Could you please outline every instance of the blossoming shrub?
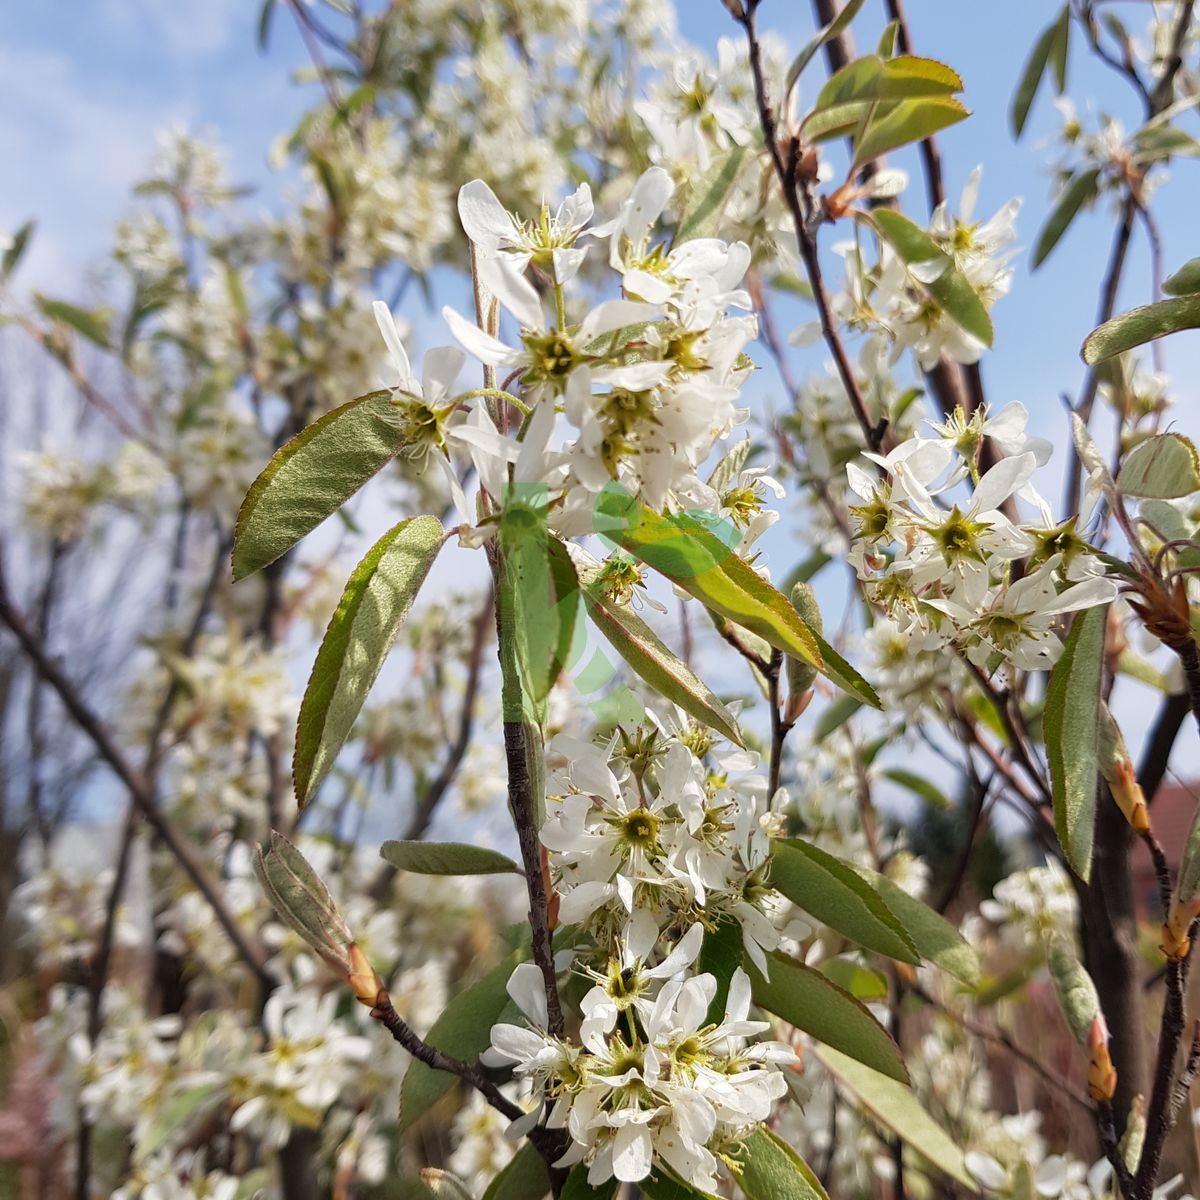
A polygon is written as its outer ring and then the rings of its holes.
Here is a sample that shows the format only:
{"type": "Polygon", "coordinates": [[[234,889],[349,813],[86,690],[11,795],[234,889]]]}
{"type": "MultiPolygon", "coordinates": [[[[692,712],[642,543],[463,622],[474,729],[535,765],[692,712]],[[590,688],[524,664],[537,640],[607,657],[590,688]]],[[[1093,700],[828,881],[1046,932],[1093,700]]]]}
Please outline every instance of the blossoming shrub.
{"type": "MultiPolygon", "coordinates": [[[[349,6],[330,0],[292,12],[312,44],[326,98],[279,148],[300,166],[302,196],[282,218],[240,219],[216,152],[172,134],[117,242],[128,309],[84,308],[39,295],[12,314],[120,437],[115,466],[46,447],[24,456],[26,545],[46,570],[37,618],[0,588],[0,616],[31,668],[30,844],[43,856],[17,894],[28,973],[11,995],[0,1153],[41,1190],[136,1196],[712,1197],[1162,1195],[1191,1160],[1170,1138],[1200,1063],[1185,1022],[1188,965],[1200,906],[1200,835],[1163,847],[1149,805],[1200,696],[1194,604],[1200,459],[1187,437],[1162,428],[1168,397],[1157,338],[1200,323],[1196,261],[1155,282],[1152,304],[1118,315],[1115,296],[1136,221],[1160,241],[1148,202],[1167,161],[1200,149],[1179,123],[1196,85],[1191,4],[1155,6],[1148,48],[1091,4],[1066,5],[1036,43],[1012,103],[1018,136],[1044,76],[1065,87],[1067,57],[1089,49],[1125,76],[1146,107],[1145,124],[1087,135],[1064,102],[1062,193],[1032,253],[1044,261],[1083,206],[1113,193],[1119,227],[1081,393],[1071,402],[1064,506],[1046,500],[1053,443],[1031,433],[1025,405],[989,403],[979,365],[998,346],[990,312],[1014,285],[1017,200],[976,222],[977,169],[950,206],[936,134],[968,117],[955,70],[919,54],[899,4],[873,53],[854,54],[863,0],[850,0],[799,54],[758,30],[761,0],[725,0],[733,30],[712,61],[681,43],[661,2],[349,6]],[[93,693],[53,653],[57,580],[90,538],[111,549],[119,523],[172,535],[144,645],[120,703],[93,693]],[[39,772],[42,694],[55,697],[130,798],[110,873],[66,862],[39,772]],[[400,302],[414,284],[432,296],[449,266],[471,285],[446,307],[418,368],[400,302]],[[1121,729],[1125,676],[1162,693],[1153,731],[1135,757],[1121,729]],[[1156,873],[1159,909],[1140,949],[1129,849],[1138,838],[1156,873]],[[798,382],[778,323],[796,346],[823,340],[829,372],[798,382]],[[925,216],[892,157],[916,147],[932,205],[925,216]],[[778,417],[750,416],[767,359],[783,384],[778,417]],[[1107,456],[1088,431],[1098,397],[1115,410],[1119,435],[1107,456]],[[133,401],[111,398],[84,347],[111,360],[133,401]],[[787,526],[807,548],[790,574],[777,559],[787,526]],[[913,821],[876,802],[885,787],[911,793],[913,821]],[[828,601],[837,562],[851,590],[843,620],[828,601]],[[990,819],[1001,802],[1026,819],[1025,839],[990,819]],[[1162,997],[1150,1040],[1140,973],[1162,997]],[[360,552],[344,585],[336,567],[344,538],[360,552]],[[313,660],[300,698],[291,666],[313,660]],[[1153,374],[1131,354],[1153,341],[1153,374]]],[[[17,271],[32,230],[9,240],[3,277],[17,271]]]]}

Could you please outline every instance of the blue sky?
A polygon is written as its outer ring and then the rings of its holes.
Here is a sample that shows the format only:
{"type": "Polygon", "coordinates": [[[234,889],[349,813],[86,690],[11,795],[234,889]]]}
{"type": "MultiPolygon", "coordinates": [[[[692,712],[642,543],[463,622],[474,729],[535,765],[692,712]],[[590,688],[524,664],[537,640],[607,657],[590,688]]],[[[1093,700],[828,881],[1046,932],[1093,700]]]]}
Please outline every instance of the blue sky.
{"type": "MultiPolygon", "coordinates": [[[[256,202],[273,207],[284,183],[267,166],[267,150],[275,135],[292,128],[313,94],[289,78],[307,59],[288,12],[278,11],[268,54],[256,50],[256,0],[59,0],[53,3],[8,6],[0,52],[0,160],[5,166],[0,196],[0,230],[11,230],[30,215],[39,218],[39,231],[23,282],[61,296],[84,295],[90,268],[100,261],[114,222],[126,207],[129,187],[152,155],[155,129],[178,121],[211,133],[228,148],[234,180],[257,187],[256,202]]],[[[1001,5],[964,4],[961,0],[908,0],[917,52],[949,61],[964,77],[971,119],[939,136],[950,196],[955,199],[972,167],[985,164],[978,215],[987,216],[1013,194],[1024,197],[1019,244],[1031,247],[1049,206],[1050,181],[1042,172],[1037,144],[1059,127],[1048,96],[1040,95],[1023,141],[1015,145],[1008,131],[1008,103],[1029,47],[1057,7],[1040,0],[1019,0],[1001,5]]],[[[1020,399],[1031,412],[1035,429],[1062,446],[1066,427],[1059,395],[1077,391],[1083,374],[1077,347],[1091,327],[1114,219],[1106,209],[1083,215],[1046,266],[1034,275],[1020,259],[1014,291],[995,310],[997,353],[985,359],[984,372],[993,405],[1020,399]]],[[[1163,232],[1168,271],[1195,254],[1196,163],[1183,162],[1155,202],[1163,232]]],[[[1138,111],[1120,80],[1073,45],[1070,91],[1133,123],[1138,111]]],[[[1181,424],[1195,425],[1198,337],[1187,334],[1170,342],[1167,364],[1175,370],[1181,424]]],[[[711,47],[719,35],[737,33],[719,0],[679,0],[681,30],[692,41],[711,47]]],[[[798,48],[813,32],[808,5],[796,0],[764,0],[763,21],[798,48]]],[[[1150,299],[1145,244],[1139,230],[1120,301],[1127,307],[1150,299]]],[[[857,24],[860,46],[872,45],[882,26],[882,3],[871,2],[857,24]]],[[[924,192],[915,154],[895,159],[912,174],[909,209],[923,210],[924,192]]],[[[1140,33],[1148,5],[1121,4],[1130,28],[1140,33]]],[[[778,534],[780,573],[803,556],[803,547],[780,545],[778,534]]],[[[823,351],[796,352],[800,373],[820,367],[823,351]]],[[[823,63],[815,63],[801,94],[811,98],[819,84],[823,63]]],[[[1143,703],[1135,726],[1153,710],[1143,703]]],[[[775,388],[764,372],[759,387],[775,388]]]]}
{"type": "MultiPolygon", "coordinates": [[[[278,133],[293,126],[311,93],[288,77],[306,58],[286,9],[278,11],[267,55],[255,48],[256,3],[251,0],[61,0],[53,4],[10,6],[0,51],[0,161],[6,165],[0,196],[0,231],[36,215],[41,225],[25,281],[61,294],[80,293],[88,265],[96,261],[127,201],[128,187],[152,154],[154,130],[174,121],[214,133],[228,148],[236,180],[257,186],[262,204],[275,204],[281,184],[266,164],[267,147],[278,133]]],[[[1057,126],[1049,100],[1040,96],[1023,143],[1014,144],[1006,128],[1009,98],[1027,50],[1054,7],[1037,0],[965,6],[958,0],[909,0],[917,51],[944,59],[961,71],[972,118],[940,136],[950,195],[955,197],[972,166],[985,163],[980,211],[987,215],[1013,194],[1024,196],[1020,244],[1030,246],[1048,206],[1049,182],[1041,172],[1036,144],[1057,126]]],[[[1061,432],[1059,392],[1077,389],[1081,374],[1076,348],[1090,327],[1112,221],[1106,210],[1084,214],[1047,265],[1032,277],[1022,261],[1013,295],[996,308],[997,354],[984,367],[996,400],[1023,399],[1049,436],[1061,432]]],[[[1197,251],[1187,229],[1195,194],[1194,164],[1183,164],[1157,201],[1170,268],[1197,251]]],[[[1118,80],[1074,46],[1071,90],[1096,98],[1097,106],[1132,119],[1137,113],[1118,80]]],[[[719,0],[685,0],[679,6],[681,31],[693,41],[710,47],[721,34],[736,32],[719,0]]],[[[765,0],[764,21],[798,47],[812,32],[807,5],[791,0],[765,0]]],[[[1136,245],[1122,299],[1131,305],[1148,297],[1144,246],[1136,245]]],[[[857,23],[864,46],[882,25],[882,4],[869,4],[857,23]]],[[[915,162],[899,156],[913,173],[913,208],[923,196],[915,162]]],[[[1129,26],[1138,31],[1146,5],[1131,4],[1129,26]]]]}

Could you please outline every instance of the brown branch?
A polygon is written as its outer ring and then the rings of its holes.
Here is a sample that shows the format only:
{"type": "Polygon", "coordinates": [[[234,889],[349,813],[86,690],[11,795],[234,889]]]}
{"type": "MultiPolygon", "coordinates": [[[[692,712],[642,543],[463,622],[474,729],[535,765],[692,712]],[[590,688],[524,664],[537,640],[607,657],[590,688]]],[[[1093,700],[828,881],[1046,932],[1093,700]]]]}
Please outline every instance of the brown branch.
{"type": "Polygon", "coordinates": [[[1193,637],[1175,647],[1183,670],[1189,704],[1198,726],[1200,728],[1200,651],[1193,637]]]}
{"type": "MultiPolygon", "coordinates": [[[[1131,194],[1127,193],[1121,209],[1121,214],[1102,285],[1101,301],[1097,313],[1097,326],[1113,317],[1136,213],[1136,202],[1131,194]]],[[[1082,467],[1072,438],[1069,445],[1063,515],[1069,517],[1078,513],[1082,480],[1082,467]]],[[[1086,427],[1090,420],[1099,383],[1097,368],[1091,367],[1087,372],[1079,400],[1073,409],[1086,427]]]]}
{"type": "Polygon", "coordinates": [[[1119,1186],[1121,1196],[1128,1200],[1133,1194],[1134,1180],[1122,1153],[1117,1135],[1112,1101],[1102,1101],[1097,1104],[1095,1114],[1098,1134],[1102,1149],[1106,1158],[1112,1167],[1119,1186]]]}
{"type": "MultiPolygon", "coordinates": [[[[920,141],[920,150],[931,211],[946,200],[940,155],[934,138],[931,136],[920,141]]],[[[897,23],[897,47],[903,55],[913,54],[913,45],[903,0],[885,0],[889,18],[897,23]]]]}
{"type": "MultiPolygon", "coordinates": [[[[771,741],[768,786],[768,804],[780,786],[784,742],[796,723],[790,719],[780,710],[780,682],[784,656],[776,650],[772,655],[767,673],[771,727],[771,741]]],[[[788,702],[790,712],[790,696],[788,702]]]]}
{"type": "Polygon", "coordinates": [[[811,181],[800,187],[800,143],[794,135],[788,138],[786,156],[780,144],[777,121],[768,97],[756,22],[756,11],[760,0],[746,0],[742,16],[734,18],[744,27],[748,40],[749,56],[762,135],[794,226],[798,249],[810,282],[824,340],[833,357],[838,374],[868,446],[872,450],[881,449],[887,421],[873,422],[845,347],[834,320],[819,261],[815,226],[821,219],[816,201],[811,192],[811,181]]]}
{"type": "Polygon", "coordinates": [[[1163,1150],[1173,1124],[1172,1100],[1175,1087],[1175,1067],[1185,1027],[1184,997],[1185,993],[1187,959],[1169,961],[1166,973],[1166,987],[1153,1084],[1147,1113],[1145,1140],[1136,1175],[1133,1195],[1136,1200],[1151,1200],[1159,1172],[1163,1150]]]}
{"type": "Polygon", "coordinates": [[[1191,1088],[1200,1072],[1200,1019],[1193,1023],[1193,1036],[1184,1068],[1177,1082],[1168,1107],[1169,1120],[1173,1126],[1180,1110],[1189,1102],[1191,1088]]]}
{"type": "Polygon", "coordinates": [[[989,787],[980,780],[968,752],[966,757],[970,768],[970,784],[972,796],[971,810],[968,817],[966,834],[954,867],[935,906],[937,912],[945,914],[958,895],[970,867],[977,838],[983,823],[987,796],[989,787]]]}
{"type": "Polygon", "coordinates": [[[911,990],[926,1003],[941,1012],[969,1034],[1002,1049],[1014,1059],[1022,1064],[1050,1086],[1052,1094],[1064,1096],[1077,1106],[1090,1114],[1094,1109],[1087,1097],[1069,1085],[1060,1074],[1052,1072],[1038,1059],[1021,1048],[1006,1031],[998,1027],[994,1029],[951,1009],[937,999],[919,984],[909,986],[911,990]]]}
{"type": "MultiPolygon", "coordinates": [[[[425,1042],[407,1025],[394,1008],[385,992],[383,1002],[371,1010],[371,1015],[391,1034],[392,1038],[415,1058],[434,1070],[453,1074],[479,1092],[490,1105],[512,1122],[526,1115],[520,1107],[506,1097],[477,1064],[470,1064],[446,1054],[425,1042]]],[[[554,1168],[552,1164],[560,1157],[565,1147],[562,1134],[539,1125],[530,1130],[528,1137],[545,1159],[557,1195],[565,1179],[566,1172],[554,1168]]]]}
{"type": "Polygon", "coordinates": [[[1184,720],[1190,711],[1189,697],[1184,693],[1164,695],[1156,720],[1150,731],[1137,772],[1138,781],[1143,791],[1147,804],[1151,804],[1166,774],[1172,749],[1184,720]]]}
{"type": "Polygon", "coordinates": [[[127,759],[104,724],[86,703],[73,683],[49,655],[11,599],[0,566],[0,622],[7,626],[44,681],[49,684],[72,719],[92,742],[99,754],[126,788],[132,800],[211,908],[218,922],[229,936],[239,956],[259,980],[269,985],[271,981],[265,970],[265,953],[240,926],[207,870],[156,802],[147,780],[127,759]]]}
{"type": "Polygon", "coordinates": [[[486,548],[493,576],[498,655],[501,663],[503,731],[508,779],[508,803],[516,828],[528,893],[532,958],[542,974],[547,1001],[548,1031],[555,1036],[562,1036],[565,1026],[558,988],[551,934],[548,873],[539,834],[536,803],[530,769],[533,753],[542,749],[530,744],[531,731],[540,733],[527,716],[526,701],[517,658],[514,591],[518,585],[506,576],[506,566],[500,547],[493,542],[486,548]]]}
{"type": "Polygon", "coordinates": [[[1183,51],[1193,14],[1194,0],[1186,0],[1180,6],[1172,35],[1170,51],[1162,73],[1150,97],[1150,108],[1152,116],[1160,113],[1169,107],[1173,100],[1175,79],[1183,65],[1183,51]]]}

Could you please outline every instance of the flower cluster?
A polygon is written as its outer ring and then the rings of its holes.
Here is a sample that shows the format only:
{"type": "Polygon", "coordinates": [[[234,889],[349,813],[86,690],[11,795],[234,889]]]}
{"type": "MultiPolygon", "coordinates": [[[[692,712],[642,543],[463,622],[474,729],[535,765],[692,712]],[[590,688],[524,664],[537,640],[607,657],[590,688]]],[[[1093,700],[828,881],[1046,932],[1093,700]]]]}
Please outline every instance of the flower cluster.
{"type": "Polygon", "coordinates": [[[1076,528],[1076,519],[1057,525],[1030,481],[1037,466],[1049,457],[1049,444],[1026,433],[1027,412],[1013,403],[993,416],[982,406],[968,419],[958,409],[946,422],[933,426],[933,436],[912,437],[884,455],[868,455],[880,473],[874,475],[853,462],[846,469],[858,503],[850,508],[858,523],[851,558],[870,596],[920,652],[950,646],[962,650],[977,667],[990,671],[1005,663],[1021,670],[1043,670],[1053,665],[1062,649],[1055,622],[1060,615],[1106,603],[1116,597],[1116,585],[1104,576],[1102,564],[1076,528]],[[1018,496],[1036,505],[1042,517],[1041,523],[1021,522],[1015,511],[1018,496]],[[979,462],[986,438],[1005,455],[980,475],[979,462]]]}
{"type": "Polygon", "coordinates": [[[551,877],[560,896],[560,918],[595,933],[601,945],[634,918],[679,934],[699,919],[712,928],[724,918],[739,923],[746,951],[762,971],[767,971],[766,953],[779,943],[771,916],[775,895],[766,883],[772,810],[764,778],[736,774],[754,766],[755,756],[735,751],[721,755],[711,771],[696,752],[712,748],[708,731],[673,732],[656,725],[643,725],[630,732],[620,731],[605,748],[560,734],[550,745],[551,762],[560,755],[561,764],[551,774],[552,795],[540,838],[550,854],[551,877]]]}
{"type": "MultiPolygon", "coordinates": [[[[958,363],[977,363],[985,346],[941,305],[931,301],[928,288],[952,268],[959,272],[988,310],[1011,288],[1013,251],[1007,249],[1016,237],[1015,220],[1021,201],[1012,198],[987,221],[972,221],[981,174],[978,167],[970,176],[962,194],[958,215],[953,215],[945,201],[932,214],[927,233],[942,253],[917,262],[907,262],[882,238],[877,260],[871,264],[856,241],[836,247],[845,260],[845,286],[833,298],[833,309],[848,328],[882,341],[894,360],[907,350],[912,350],[922,370],[932,369],[944,353],[958,363]]],[[[818,321],[796,328],[791,339],[802,345],[818,340],[821,333],[818,321]]]]}
{"type": "Polygon", "coordinates": [[[454,447],[468,454],[486,491],[497,500],[507,494],[510,482],[548,487],[552,525],[564,532],[590,529],[591,503],[603,489],[617,481],[656,510],[673,501],[719,513],[723,499],[695,474],[710,452],[746,415],[735,403],[751,365],[743,350],[756,331],[753,316],[730,316],[728,309],[750,309],[749,295],[738,287],[751,259],[747,245],[701,237],[668,247],[653,233],[675,190],[666,172],[653,166],[640,177],[613,220],[593,227],[591,191],[584,184],[552,213],[545,205],[536,220],[519,220],[505,211],[487,184],[474,180],[459,195],[459,215],[476,252],[478,283],[517,324],[508,341],[499,338],[497,309],[482,328],[448,307],[442,312],[453,335],[470,354],[519,385],[520,398],[500,388],[455,394],[462,357],[451,349],[430,350],[418,381],[385,305],[375,308],[398,377],[394,418],[405,427],[407,454],[423,463],[431,458],[445,471],[468,525],[475,522],[448,461],[454,447]],[[577,320],[567,318],[576,303],[567,294],[594,239],[609,239],[609,265],[624,298],[601,301],[577,320]],[[552,317],[525,271],[532,266],[555,303],[552,317]],[[525,412],[518,436],[504,436],[509,407],[525,412]],[[560,414],[575,433],[557,448],[550,446],[560,414]]]}
{"type": "Polygon", "coordinates": [[[690,974],[705,933],[731,921],[740,925],[744,947],[759,971],[769,971],[765,952],[780,943],[771,915],[778,900],[766,881],[769,815],[762,779],[730,780],[733,773],[754,766],[753,756],[727,752],[708,770],[700,756],[715,749],[710,736],[695,729],[672,730],[659,723],[620,731],[605,747],[560,734],[549,747],[552,797],[541,835],[560,902],[559,918],[577,930],[573,948],[564,952],[574,969],[593,981],[582,1001],[578,1043],[548,1034],[543,979],[531,963],[518,966],[508,987],[530,1026],[496,1025],[487,1062],[510,1065],[531,1088],[536,1111],[550,1104],[550,1125],[567,1129],[572,1142],[563,1163],[587,1162],[590,1182],[643,1180],[657,1163],[706,1190],[714,1188],[720,1148],[766,1118],[787,1087],[779,1068],[795,1060],[786,1044],[747,1040],[769,1029],[768,1022],[749,1020],[750,982],[739,968],[732,977],[723,1010],[713,1011],[719,983],[711,973],[690,974]]]}
{"type": "Polygon", "coordinates": [[[719,1150],[768,1118],[787,1085],[780,1068],[797,1060],[785,1043],[747,1040],[769,1029],[769,1022],[748,1019],[751,999],[749,979],[739,967],[732,976],[722,1019],[709,1019],[718,984],[713,974],[687,975],[686,968],[700,948],[698,925],[657,967],[645,969],[628,942],[622,959],[612,961],[607,975],[583,1000],[582,1047],[545,1034],[546,1000],[539,968],[521,963],[509,981],[509,992],[531,1027],[500,1023],[492,1028],[492,1047],[483,1058],[489,1065],[514,1065],[516,1075],[532,1084],[535,1098],[551,1104],[550,1128],[565,1128],[572,1141],[560,1165],[586,1162],[588,1182],[595,1185],[612,1178],[633,1183],[646,1179],[654,1166],[665,1166],[699,1188],[715,1190],[719,1150]]]}

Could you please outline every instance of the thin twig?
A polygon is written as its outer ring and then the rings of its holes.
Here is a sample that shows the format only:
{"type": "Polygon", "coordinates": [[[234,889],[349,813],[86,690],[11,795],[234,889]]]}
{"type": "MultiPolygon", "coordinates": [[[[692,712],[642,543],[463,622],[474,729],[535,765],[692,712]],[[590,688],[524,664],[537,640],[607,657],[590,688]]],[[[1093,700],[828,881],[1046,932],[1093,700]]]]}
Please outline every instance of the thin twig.
{"type": "Polygon", "coordinates": [[[240,958],[261,981],[269,985],[271,981],[265,970],[266,954],[240,926],[207,870],[157,803],[144,777],[130,763],[104,724],[86,703],[73,683],[50,656],[13,603],[0,564],[0,622],[8,627],[44,681],[50,685],[70,716],[92,742],[99,754],[126,788],[133,801],[209,905],[218,921],[230,938],[240,958]]]}
{"type": "Polygon", "coordinates": [[[483,667],[484,652],[489,628],[493,619],[494,593],[489,589],[485,602],[474,623],[466,683],[460,710],[457,734],[438,773],[425,790],[415,808],[403,836],[407,840],[417,840],[424,835],[438,805],[444,797],[460,768],[471,740],[483,667]]]}
{"type": "Polygon", "coordinates": [[[911,985],[910,990],[926,1003],[941,1012],[969,1034],[1002,1049],[1049,1085],[1055,1095],[1061,1094],[1078,1107],[1091,1114],[1093,1110],[1091,1101],[1062,1078],[1061,1074],[1052,1072],[1039,1059],[1022,1049],[1004,1029],[991,1028],[946,1006],[920,985],[911,985]]]}
{"type": "Polygon", "coordinates": [[[1096,1122],[1101,1146],[1106,1158],[1112,1167],[1122,1195],[1128,1200],[1133,1196],[1134,1180],[1122,1153],[1117,1135],[1114,1115],[1111,1101],[1100,1101],[1096,1107],[1096,1122]]]}
{"type": "Polygon", "coordinates": [[[834,319],[820,264],[814,227],[816,204],[807,187],[802,191],[799,176],[799,140],[794,136],[789,137],[786,157],[780,145],[778,124],[767,94],[760,44],[756,27],[756,11],[760,0],[747,0],[742,16],[736,18],[743,27],[748,38],[749,56],[762,134],[794,226],[798,249],[810,282],[825,342],[833,357],[838,374],[869,448],[877,451],[882,445],[887,422],[882,419],[877,425],[872,420],[852,365],[834,319]]]}
{"type": "MultiPolygon", "coordinates": [[[[1136,202],[1131,194],[1127,194],[1121,208],[1121,214],[1102,285],[1101,301],[1097,313],[1097,325],[1102,324],[1113,316],[1136,213],[1136,202]]],[[[1072,438],[1069,448],[1063,513],[1068,517],[1078,512],[1082,482],[1082,467],[1072,438]]],[[[1079,400],[1073,409],[1085,426],[1089,423],[1099,383],[1097,368],[1091,367],[1087,372],[1079,400]]]]}
{"type": "MultiPolygon", "coordinates": [[[[453,1074],[478,1091],[491,1106],[511,1121],[519,1119],[526,1115],[520,1107],[506,1097],[477,1064],[470,1064],[440,1051],[422,1040],[400,1016],[385,993],[383,1002],[371,1010],[371,1015],[391,1034],[392,1038],[415,1058],[434,1070],[453,1074]]],[[[527,1135],[545,1159],[553,1180],[557,1174],[557,1184],[560,1189],[566,1172],[555,1171],[552,1165],[561,1155],[565,1148],[561,1134],[538,1124],[527,1135]]]]}

